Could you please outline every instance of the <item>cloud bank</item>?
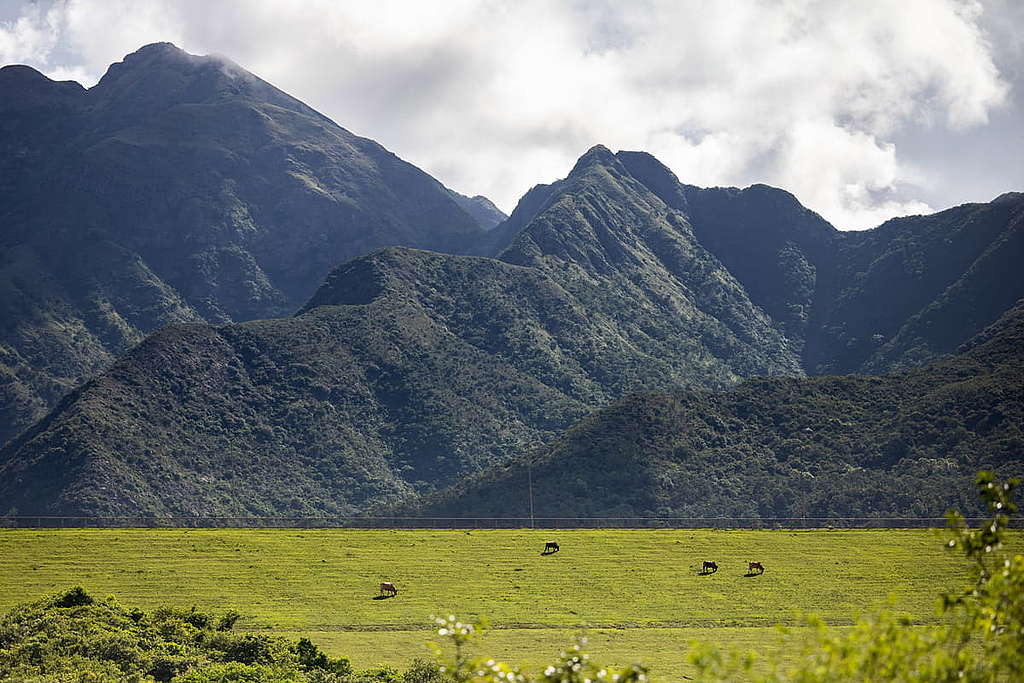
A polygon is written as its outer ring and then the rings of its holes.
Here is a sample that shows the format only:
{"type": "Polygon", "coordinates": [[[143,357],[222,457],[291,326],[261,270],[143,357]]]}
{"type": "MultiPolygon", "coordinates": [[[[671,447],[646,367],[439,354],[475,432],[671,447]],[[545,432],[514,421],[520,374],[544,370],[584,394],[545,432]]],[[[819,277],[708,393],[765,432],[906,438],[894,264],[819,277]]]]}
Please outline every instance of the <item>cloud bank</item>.
{"type": "MultiPolygon", "coordinates": [[[[565,175],[577,156],[594,144],[653,152],[685,182],[704,186],[767,183],[788,189],[840,228],[869,228],[892,216],[924,212],[966,199],[942,200],[957,183],[957,166],[922,142],[989,133],[991,116],[1013,127],[1021,112],[1007,118],[1013,78],[999,62],[1000,41],[1019,56],[1019,30],[985,30],[994,13],[1020,20],[1011,3],[983,4],[950,0],[721,2],[658,1],[606,2],[519,0],[514,1],[360,2],[257,0],[70,0],[26,3],[0,22],[0,63],[30,63],[51,77],[93,84],[110,64],[146,43],[168,39],[191,53],[220,53],[313,106],[354,132],[373,138],[461,192],[486,194],[508,212],[529,186],[565,175]],[[915,155],[901,154],[900,140],[912,133],[917,143],[915,155]]],[[[1008,190],[1019,174],[990,194],[1008,190]]]]}

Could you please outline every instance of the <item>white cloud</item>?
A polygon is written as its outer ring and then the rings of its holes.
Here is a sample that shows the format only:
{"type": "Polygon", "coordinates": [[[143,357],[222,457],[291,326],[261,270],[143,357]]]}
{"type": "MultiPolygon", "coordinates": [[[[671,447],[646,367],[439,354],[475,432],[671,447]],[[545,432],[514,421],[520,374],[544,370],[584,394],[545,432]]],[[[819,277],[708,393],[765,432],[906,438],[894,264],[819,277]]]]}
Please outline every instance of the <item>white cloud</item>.
{"type": "Polygon", "coordinates": [[[45,6],[29,5],[15,23],[0,26],[0,58],[32,63],[51,75],[101,76],[107,65],[147,42],[169,40],[194,53],[222,53],[359,133],[373,138],[462,192],[487,194],[508,211],[529,186],[562,176],[581,152],[598,141],[614,148],[647,150],[664,160],[684,181],[700,185],[766,183],[786,188],[842,228],[867,228],[895,214],[930,210],[918,197],[927,194],[928,169],[914,169],[921,160],[901,160],[893,136],[915,126],[929,126],[936,138],[983,125],[1006,98],[1008,88],[993,60],[989,36],[979,28],[983,6],[954,0],[726,2],[659,0],[625,3],[521,1],[358,2],[257,0],[69,0],[45,6]]]}
{"type": "Polygon", "coordinates": [[[849,130],[825,121],[800,121],[791,127],[778,159],[777,174],[783,187],[800,187],[805,201],[825,216],[845,215],[856,223],[838,223],[841,228],[865,228],[872,227],[895,215],[931,213],[932,209],[925,203],[913,200],[899,200],[892,197],[901,179],[911,174],[903,172],[897,161],[894,145],[878,142],[871,134],[849,130]]]}
{"type": "Polygon", "coordinates": [[[53,49],[60,32],[57,24],[60,19],[60,13],[56,8],[47,11],[40,7],[29,5],[15,20],[8,22],[0,22],[0,64],[21,63],[26,62],[45,63],[53,49]]]}

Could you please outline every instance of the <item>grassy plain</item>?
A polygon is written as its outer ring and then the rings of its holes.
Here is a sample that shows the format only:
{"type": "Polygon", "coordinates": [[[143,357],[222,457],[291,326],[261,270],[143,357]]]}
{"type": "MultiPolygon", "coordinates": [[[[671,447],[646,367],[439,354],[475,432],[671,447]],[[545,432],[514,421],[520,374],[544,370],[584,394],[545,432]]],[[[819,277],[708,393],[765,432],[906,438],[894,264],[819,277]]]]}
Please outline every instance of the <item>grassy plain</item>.
{"type": "Polygon", "coordinates": [[[721,642],[763,651],[777,641],[772,623],[795,623],[798,614],[814,612],[836,627],[850,624],[855,616],[891,602],[894,608],[922,624],[935,623],[938,592],[959,587],[969,578],[963,559],[942,549],[942,533],[931,531],[567,530],[556,531],[276,530],[93,529],[89,530],[0,530],[0,610],[77,583],[97,595],[115,594],[122,603],[149,608],[168,603],[219,611],[234,609],[245,615],[237,627],[307,635],[333,655],[347,655],[358,668],[383,663],[400,666],[427,652],[431,614],[488,619],[494,628],[481,642],[488,655],[535,666],[551,661],[576,635],[587,634],[595,657],[605,663],[625,664],[638,659],[660,671],[681,671],[687,641],[721,642]],[[396,598],[375,599],[380,581],[393,581],[401,591],[396,598]],[[748,560],[761,560],[767,569],[763,576],[745,576],[748,560]],[[707,577],[698,574],[703,559],[717,560],[721,570],[707,577]],[[557,540],[563,549],[554,555],[541,556],[545,540],[557,540]]]}

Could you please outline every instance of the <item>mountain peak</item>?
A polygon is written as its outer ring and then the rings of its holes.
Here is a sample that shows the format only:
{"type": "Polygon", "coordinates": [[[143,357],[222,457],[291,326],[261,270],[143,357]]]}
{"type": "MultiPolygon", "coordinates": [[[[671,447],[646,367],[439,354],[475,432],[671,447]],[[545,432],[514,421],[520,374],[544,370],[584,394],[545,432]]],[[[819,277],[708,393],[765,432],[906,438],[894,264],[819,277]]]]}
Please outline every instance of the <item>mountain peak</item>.
{"type": "Polygon", "coordinates": [[[182,80],[199,64],[209,59],[192,55],[169,43],[163,42],[146,45],[127,55],[119,62],[111,64],[96,86],[91,90],[96,93],[120,92],[126,89],[135,89],[140,87],[153,90],[154,94],[163,93],[171,100],[178,96],[182,80]]]}
{"type": "Polygon", "coordinates": [[[193,67],[215,67],[215,72],[227,75],[232,78],[243,75],[255,80],[254,75],[225,56],[218,53],[200,55],[190,53],[167,41],[148,44],[125,56],[120,63],[111,64],[111,68],[124,64],[143,67],[149,69],[161,65],[174,68],[186,65],[193,67]]]}
{"type": "Polygon", "coordinates": [[[10,65],[0,68],[0,110],[8,111],[29,109],[40,106],[52,107],[65,98],[72,100],[86,92],[81,85],[73,81],[54,81],[34,68],[24,65],[10,65]]]}
{"type": "Polygon", "coordinates": [[[180,65],[184,63],[193,63],[209,58],[192,55],[188,53],[169,42],[159,42],[145,45],[125,56],[122,60],[111,65],[101,81],[138,67],[150,69],[159,64],[172,65],[180,65]]]}
{"type": "Polygon", "coordinates": [[[130,119],[139,120],[158,112],[178,105],[214,101],[249,99],[267,103],[320,118],[324,117],[297,100],[260,79],[229,59],[218,55],[193,55],[167,42],[146,45],[125,57],[121,62],[112,64],[96,86],[89,91],[96,103],[109,110],[105,119],[107,126],[127,126],[130,119]]]}
{"type": "Polygon", "coordinates": [[[40,72],[32,67],[26,65],[16,64],[12,64],[0,67],[0,82],[5,83],[28,83],[40,81],[50,81],[50,79],[40,72]]]}
{"type": "Polygon", "coordinates": [[[613,165],[617,162],[615,156],[605,145],[597,144],[592,147],[579,158],[569,175],[570,177],[586,171],[596,166],[606,166],[613,165]]]}
{"type": "Polygon", "coordinates": [[[135,58],[159,56],[191,56],[183,50],[170,42],[164,41],[147,44],[141,47],[134,52],[125,57],[126,60],[135,58]]]}
{"type": "Polygon", "coordinates": [[[509,217],[499,209],[486,197],[482,195],[477,195],[470,197],[449,189],[449,192],[458,205],[471,216],[484,231],[490,230],[509,217]]]}
{"type": "Polygon", "coordinates": [[[992,204],[1014,204],[1023,200],[1024,200],[1024,193],[1020,192],[1010,191],[1002,194],[992,200],[992,204]]]}
{"type": "Polygon", "coordinates": [[[360,305],[368,304],[385,290],[387,281],[391,273],[411,268],[416,269],[414,264],[433,253],[400,246],[386,246],[342,264],[329,273],[323,283],[306,304],[295,315],[301,315],[319,306],[360,305]]]}
{"type": "Polygon", "coordinates": [[[644,151],[631,151],[623,150],[614,155],[623,163],[628,161],[637,165],[657,170],[659,174],[663,174],[670,177],[678,182],[678,179],[670,169],[653,155],[644,151]]]}

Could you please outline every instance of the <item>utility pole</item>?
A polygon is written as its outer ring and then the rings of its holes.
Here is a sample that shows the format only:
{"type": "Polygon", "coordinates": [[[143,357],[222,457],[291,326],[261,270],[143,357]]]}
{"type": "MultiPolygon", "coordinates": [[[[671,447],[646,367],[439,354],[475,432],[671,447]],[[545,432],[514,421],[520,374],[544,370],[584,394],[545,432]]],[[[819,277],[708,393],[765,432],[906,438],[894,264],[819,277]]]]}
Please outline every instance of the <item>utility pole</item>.
{"type": "Polygon", "coordinates": [[[527,466],[528,464],[528,478],[529,498],[531,529],[534,529],[534,508],[532,486],[532,462],[528,459],[527,466]]]}

